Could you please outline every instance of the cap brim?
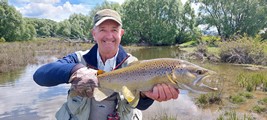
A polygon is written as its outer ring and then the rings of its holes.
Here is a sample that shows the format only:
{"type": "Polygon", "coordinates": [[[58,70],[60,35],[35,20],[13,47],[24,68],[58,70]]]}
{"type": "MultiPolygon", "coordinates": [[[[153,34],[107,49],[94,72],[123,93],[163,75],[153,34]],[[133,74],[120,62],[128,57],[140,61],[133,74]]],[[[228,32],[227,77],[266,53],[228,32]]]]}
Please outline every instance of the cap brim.
{"type": "Polygon", "coordinates": [[[96,22],[94,26],[98,26],[99,25],[103,22],[107,20],[113,20],[117,22],[118,24],[122,25],[122,23],[114,18],[112,17],[105,17],[103,18],[97,22],[96,22]]]}

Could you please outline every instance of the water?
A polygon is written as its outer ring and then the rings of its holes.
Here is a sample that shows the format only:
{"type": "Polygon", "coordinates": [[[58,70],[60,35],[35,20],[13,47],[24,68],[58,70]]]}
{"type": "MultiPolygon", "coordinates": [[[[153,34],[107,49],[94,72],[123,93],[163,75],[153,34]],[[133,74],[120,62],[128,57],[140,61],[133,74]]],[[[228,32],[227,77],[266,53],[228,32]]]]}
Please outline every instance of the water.
{"type": "Polygon", "coordinates": [[[0,104],[0,119],[3,120],[14,120],[18,119],[22,120],[37,119],[35,120],[42,119],[54,119],[54,114],[66,99],[67,91],[69,87],[69,85],[61,85],[54,87],[43,87],[39,86],[33,81],[32,76],[34,72],[39,66],[37,65],[30,65],[25,68],[25,70],[15,74],[15,76],[19,76],[15,79],[10,81],[8,81],[5,83],[1,83],[0,90],[1,88],[0,97],[1,95],[0,104]]]}
{"type": "MultiPolygon", "coordinates": [[[[56,60],[52,57],[42,57],[40,64],[34,65],[29,65],[23,70],[10,73],[4,75],[0,75],[0,97],[1,95],[0,104],[0,120],[30,120],[53,120],[56,112],[66,100],[67,92],[70,85],[68,84],[64,84],[53,87],[43,87],[39,86],[33,81],[32,76],[36,69],[42,65],[44,61],[43,62],[44,58],[50,61],[56,60]]],[[[148,109],[143,112],[144,118],[145,120],[150,119],[159,118],[158,116],[166,114],[169,116],[173,116],[178,119],[194,119],[196,118],[205,120],[210,118],[210,120],[215,119],[221,113],[217,110],[211,109],[206,109],[204,110],[197,107],[194,102],[193,98],[185,91],[180,91],[181,93],[177,100],[172,100],[165,102],[156,102],[148,109]]],[[[145,59],[157,58],[170,57],[172,58],[179,57],[183,56],[177,47],[149,47],[132,52],[132,54],[140,59],[140,60],[145,59]]],[[[249,72],[240,68],[242,67],[226,64],[213,64],[207,63],[203,64],[199,62],[195,62],[198,64],[207,68],[217,71],[223,71],[224,76],[228,79],[232,79],[237,73],[249,72]]],[[[235,92],[234,86],[229,82],[228,89],[231,93],[235,92]]],[[[264,95],[265,97],[267,93],[259,93],[264,95]]]]}

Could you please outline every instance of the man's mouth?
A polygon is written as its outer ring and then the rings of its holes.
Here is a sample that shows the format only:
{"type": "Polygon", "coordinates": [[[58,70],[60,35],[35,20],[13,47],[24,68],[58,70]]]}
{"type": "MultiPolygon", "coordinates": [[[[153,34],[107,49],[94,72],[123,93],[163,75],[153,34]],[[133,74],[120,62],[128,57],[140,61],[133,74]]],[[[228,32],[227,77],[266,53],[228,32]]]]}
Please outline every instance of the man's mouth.
{"type": "Polygon", "coordinates": [[[104,43],[114,43],[116,41],[114,40],[110,41],[104,40],[104,43]]]}

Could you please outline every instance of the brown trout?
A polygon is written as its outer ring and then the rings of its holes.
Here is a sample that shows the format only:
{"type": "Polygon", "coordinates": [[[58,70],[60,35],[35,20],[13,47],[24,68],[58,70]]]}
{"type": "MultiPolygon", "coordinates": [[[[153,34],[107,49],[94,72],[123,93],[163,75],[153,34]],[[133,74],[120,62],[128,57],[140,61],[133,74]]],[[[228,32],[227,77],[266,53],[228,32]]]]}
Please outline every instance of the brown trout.
{"type": "Polygon", "coordinates": [[[166,58],[161,58],[157,59],[145,60],[135,62],[126,67],[116,70],[109,72],[104,73],[97,76],[99,83],[98,87],[94,89],[94,93],[93,95],[98,102],[106,98],[114,92],[120,92],[125,98],[132,106],[136,106],[139,99],[140,91],[148,91],[152,89],[154,85],[161,83],[165,83],[173,85],[177,88],[187,90],[198,93],[205,93],[215,91],[219,89],[213,86],[215,82],[219,82],[212,79],[210,80],[208,76],[215,74],[215,72],[201,67],[189,62],[182,60],[178,59],[166,58]]]}

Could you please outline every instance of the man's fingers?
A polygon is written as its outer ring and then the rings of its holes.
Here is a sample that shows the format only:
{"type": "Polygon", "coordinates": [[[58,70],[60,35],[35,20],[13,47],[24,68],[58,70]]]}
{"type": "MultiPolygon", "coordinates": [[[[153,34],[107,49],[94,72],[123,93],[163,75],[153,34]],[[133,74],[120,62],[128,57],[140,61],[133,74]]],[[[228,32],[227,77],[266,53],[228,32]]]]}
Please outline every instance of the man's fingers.
{"type": "Polygon", "coordinates": [[[163,100],[171,100],[169,99],[173,98],[173,96],[169,87],[167,84],[162,84],[163,89],[164,91],[165,99],[163,100]]]}
{"type": "Polygon", "coordinates": [[[154,100],[157,100],[159,97],[159,91],[157,87],[155,85],[152,90],[148,91],[144,91],[143,93],[148,97],[154,100]]]}
{"type": "Polygon", "coordinates": [[[166,97],[163,86],[160,84],[158,84],[157,87],[159,95],[158,94],[158,99],[156,99],[160,102],[165,100],[166,98],[166,97]]]}
{"type": "Polygon", "coordinates": [[[179,90],[170,85],[168,85],[170,92],[172,96],[172,99],[177,99],[179,94],[179,90]]]}

